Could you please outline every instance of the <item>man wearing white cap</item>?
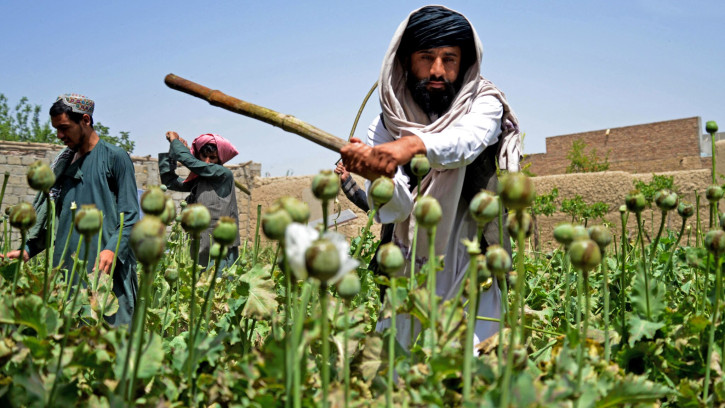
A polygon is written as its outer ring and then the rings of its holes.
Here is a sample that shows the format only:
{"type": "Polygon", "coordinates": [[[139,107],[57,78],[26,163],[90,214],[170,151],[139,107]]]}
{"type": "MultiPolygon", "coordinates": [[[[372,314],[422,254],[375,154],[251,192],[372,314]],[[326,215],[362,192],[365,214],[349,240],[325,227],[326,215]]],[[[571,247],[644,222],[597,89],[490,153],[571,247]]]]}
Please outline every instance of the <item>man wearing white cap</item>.
{"type": "MultiPolygon", "coordinates": [[[[136,263],[135,257],[128,244],[131,228],[140,217],[134,168],[127,152],[100,139],[93,126],[94,101],[84,96],[75,94],[66,94],[58,97],[50,109],[51,123],[57,131],[57,137],[67,146],[56,158],[51,166],[56,176],[56,181],[50,191],[51,199],[55,201],[56,219],[56,236],[64,238],[72,231],[69,248],[76,248],[81,237],[74,229],[71,206],[74,201],[79,209],[82,204],[94,204],[103,214],[103,224],[98,266],[105,273],[110,274],[119,234],[121,238],[118,250],[116,267],[113,273],[113,291],[118,299],[119,307],[117,314],[106,318],[111,325],[128,324],[132,318],[137,288],[136,263]],[[124,213],[124,226],[120,229],[120,213],[124,213]]],[[[45,249],[45,230],[48,204],[40,193],[33,202],[39,217],[36,224],[29,232],[26,257],[31,257],[45,249]]],[[[64,259],[60,259],[63,253],[63,245],[56,245],[52,264],[57,265],[62,261],[63,267],[70,270],[73,264],[71,250],[67,251],[64,259]]],[[[87,273],[91,273],[96,261],[98,239],[94,238],[91,243],[87,273]]],[[[19,255],[18,251],[7,255],[15,258],[19,255]]]]}

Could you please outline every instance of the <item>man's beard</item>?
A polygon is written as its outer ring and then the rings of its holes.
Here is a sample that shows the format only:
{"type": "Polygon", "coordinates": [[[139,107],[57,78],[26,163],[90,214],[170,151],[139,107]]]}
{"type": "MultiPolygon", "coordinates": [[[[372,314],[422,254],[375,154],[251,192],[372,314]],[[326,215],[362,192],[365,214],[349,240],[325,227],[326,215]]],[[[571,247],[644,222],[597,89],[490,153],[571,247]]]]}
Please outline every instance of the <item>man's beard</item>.
{"type": "Polygon", "coordinates": [[[429,116],[434,114],[439,117],[448,110],[453,100],[460,89],[460,85],[459,81],[452,83],[442,78],[427,78],[419,81],[412,73],[408,73],[407,80],[407,85],[412,95],[414,100],[421,108],[429,116]],[[428,90],[427,87],[430,81],[440,81],[444,82],[444,89],[438,89],[428,90]]]}

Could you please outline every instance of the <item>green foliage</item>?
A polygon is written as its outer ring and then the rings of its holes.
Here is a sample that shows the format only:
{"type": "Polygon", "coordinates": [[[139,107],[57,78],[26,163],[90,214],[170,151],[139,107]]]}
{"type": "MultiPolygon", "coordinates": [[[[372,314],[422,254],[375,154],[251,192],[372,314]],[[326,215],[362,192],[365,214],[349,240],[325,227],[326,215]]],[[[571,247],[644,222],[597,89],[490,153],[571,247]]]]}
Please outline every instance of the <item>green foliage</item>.
{"type": "Polygon", "coordinates": [[[652,203],[655,193],[660,190],[666,189],[677,192],[677,188],[674,184],[674,176],[668,176],[652,174],[652,180],[648,183],[638,179],[633,181],[634,187],[642,193],[647,201],[647,202],[652,203]]]}
{"type": "Polygon", "coordinates": [[[557,209],[555,203],[559,193],[558,188],[554,187],[549,193],[543,194],[537,194],[535,198],[531,208],[533,213],[542,215],[547,216],[551,216],[557,209]]]}
{"type": "MultiPolygon", "coordinates": [[[[131,396],[118,396],[118,383],[126,364],[126,352],[135,357],[139,351],[129,342],[128,327],[112,327],[102,322],[99,295],[109,294],[107,305],[115,304],[110,278],[103,277],[96,288],[84,288],[74,311],[69,310],[62,270],[52,276],[47,304],[41,300],[43,261],[33,257],[22,271],[16,292],[11,293],[8,281],[14,279],[15,261],[0,260],[0,406],[194,406],[279,407],[291,404],[286,374],[289,360],[300,377],[301,406],[321,406],[322,321],[330,322],[330,399],[342,400],[344,387],[343,362],[350,362],[350,395],[353,408],[384,406],[385,378],[393,367],[398,376],[392,406],[501,406],[501,371],[497,350],[508,351],[509,322],[501,345],[496,337],[481,340],[479,355],[472,361],[471,398],[464,403],[461,392],[462,369],[465,359],[462,344],[467,323],[464,315],[470,288],[464,286],[460,296],[440,301],[437,320],[431,325],[426,277],[428,266],[416,270],[416,287],[410,290],[407,276],[396,277],[396,305],[379,302],[379,285],[390,294],[390,278],[374,275],[367,267],[379,243],[371,233],[352,239],[350,253],[361,247],[360,292],[353,300],[342,301],[331,286],[328,315],[321,315],[318,303],[319,286],[313,281],[295,282],[287,293],[285,261],[276,244],[261,248],[257,259],[245,244],[237,263],[215,275],[214,270],[198,271],[197,296],[204,296],[214,278],[217,285],[195,341],[189,342],[190,289],[192,284],[189,239],[176,224],[168,238],[167,252],[155,269],[147,320],[138,331],[145,339],[131,396]],[[390,316],[394,307],[400,320],[413,316],[423,324],[416,344],[406,350],[396,343],[394,367],[388,364],[389,330],[378,332],[374,325],[379,316],[390,316]],[[165,281],[163,272],[170,267],[178,268],[178,280],[165,281]],[[188,362],[191,349],[199,360],[188,362]],[[288,335],[298,341],[292,347],[288,335]],[[69,320],[70,331],[61,327],[69,320]]],[[[526,349],[513,350],[510,406],[535,407],[579,406],[583,407],[658,406],[665,408],[725,405],[725,384],[720,347],[725,331],[721,319],[715,325],[718,344],[712,355],[711,396],[702,400],[706,348],[702,343],[713,327],[714,275],[706,272],[708,255],[703,248],[679,247],[671,230],[663,235],[660,245],[650,244],[643,255],[638,245],[628,246],[624,257],[610,246],[602,263],[609,268],[608,299],[604,298],[604,273],[595,269],[587,275],[588,288],[583,291],[569,277],[567,254],[559,248],[546,257],[522,257],[525,272],[515,275],[526,288],[526,349]],[[573,317],[584,310],[584,296],[591,302],[588,333],[581,335],[573,317]],[[648,281],[645,285],[642,257],[655,253],[648,265],[648,281]],[[605,330],[603,311],[607,299],[612,323],[605,330]],[[611,355],[608,361],[602,349],[605,337],[611,341],[611,355]],[[708,278],[709,296],[704,296],[703,280],[708,278]],[[577,372],[582,369],[581,386],[577,392],[577,372]],[[672,264],[666,252],[675,245],[672,264]],[[578,358],[579,344],[587,350],[578,358]]],[[[541,215],[549,212],[559,192],[555,188],[537,203],[541,215]]],[[[594,214],[587,204],[575,197],[566,204],[580,214],[594,214]]],[[[515,296],[509,291],[508,308],[513,311],[515,296]]],[[[437,259],[433,271],[442,270],[444,258],[437,259]]],[[[197,301],[195,314],[199,319],[201,306],[197,301]]]]}
{"type": "MultiPolygon", "coordinates": [[[[62,144],[56,136],[55,130],[51,127],[49,119],[41,123],[42,106],[31,104],[26,97],[22,97],[11,111],[6,97],[0,92],[0,140],[41,143],[62,144]]],[[[135,142],[130,139],[130,133],[122,130],[119,135],[111,135],[109,129],[100,122],[94,122],[94,128],[101,139],[113,145],[119,146],[131,154],[135,146],[135,142]]]]}
{"type": "Polygon", "coordinates": [[[602,219],[609,211],[609,205],[603,202],[596,202],[588,205],[578,193],[574,198],[562,200],[561,204],[560,211],[570,215],[572,220],[571,222],[577,222],[586,225],[589,219],[602,219]]]}
{"type": "Polygon", "coordinates": [[[599,172],[609,170],[609,164],[608,160],[610,151],[607,152],[603,160],[598,156],[596,148],[591,148],[589,152],[585,152],[587,145],[582,139],[578,139],[573,142],[572,147],[565,157],[570,160],[570,164],[566,167],[566,173],[576,173],[599,172]]]}

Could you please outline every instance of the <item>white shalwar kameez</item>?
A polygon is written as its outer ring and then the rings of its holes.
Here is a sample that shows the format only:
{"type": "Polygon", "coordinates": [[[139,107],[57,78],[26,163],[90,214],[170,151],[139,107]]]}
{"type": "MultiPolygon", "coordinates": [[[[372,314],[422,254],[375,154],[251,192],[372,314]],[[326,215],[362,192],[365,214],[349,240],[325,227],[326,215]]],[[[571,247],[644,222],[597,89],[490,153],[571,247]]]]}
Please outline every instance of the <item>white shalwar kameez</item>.
{"type": "MultiPolygon", "coordinates": [[[[462,85],[447,111],[440,117],[429,117],[413,99],[406,84],[406,69],[396,55],[403,34],[408,24],[409,17],[398,26],[385,55],[378,83],[382,116],[374,119],[368,130],[367,144],[374,146],[393,141],[412,133],[423,141],[432,170],[420,181],[421,195],[430,195],[438,200],[443,210],[442,218],[436,227],[435,252],[437,256],[445,255],[444,269],[437,274],[436,293],[445,300],[455,296],[464,281],[469,260],[461,239],[474,239],[478,228],[461,197],[466,169],[486,148],[499,142],[496,161],[501,169],[518,172],[522,148],[517,119],[511,110],[503,93],[480,74],[482,47],[474,28],[471,25],[476,55],[475,60],[463,75],[462,85]]],[[[407,265],[399,274],[408,277],[410,273],[410,259],[415,221],[412,213],[417,190],[409,191],[408,176],[399,166],[394,177],[395,192],[392,200],[380,208],[375,218],[382,223],[394,223],[393,242],[399,246],[408,260],[407,265]]],[[[477,316],[500,318],[500,292],[494,278],[494,285],[487,291],[480,294],[477,316]]],[[[411,337],[411,330],[420,331],[419,322],[414,329],[410,327],[410,317],[402,314],[396,321],[396,337],[400,344],[408,348],[411,337]]],[[[429,250],[426,231],[419,227],[416,252],[416,274],[427,260],[429,250]]],[[[474,343],[496,334],[499,323],[478,320],[476,324],[474,343]]],[[[376,330],[382,331],[390,325],[389,319],[380,319],[376,330]]]]}

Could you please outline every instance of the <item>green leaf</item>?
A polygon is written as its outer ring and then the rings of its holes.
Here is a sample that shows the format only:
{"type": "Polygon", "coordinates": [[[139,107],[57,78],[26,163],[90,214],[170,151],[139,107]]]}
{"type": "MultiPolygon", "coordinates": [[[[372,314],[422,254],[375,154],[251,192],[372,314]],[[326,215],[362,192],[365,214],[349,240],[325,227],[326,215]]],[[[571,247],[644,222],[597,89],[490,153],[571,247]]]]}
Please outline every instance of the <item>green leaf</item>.
{"type": "Polygon", "coordinates": [[[375,377],[383,364],[384,353],[383,346],[383,340],[380,333],[374,332],[365,338],[362,355],[362,361],[359,368],[361,372],[362,376],[365,381],[370,381],[375,377]]]}
{"type": "Polygon", "coordinates": [[[138,378],[149,378],[157,374],[157,373],[161,367],[164,357],[164,353],[162,345],[161,337],[157,335],[152,335],[150,341],[145,342],[143,353],[138,370],[138,378]]]}
{"type": "Polygon", "coordinates": [[[642,317],[657,321],[664,311],[666,307],[665,298],[666,289],[665,285],[650,274],[648,284],[648,290],[645,284],[644,270],[640,267],[633,284],[630,299],[634,308],[642,317]],[[647,303],[649,300],[649,315],[647,312],[647,303]]]}
{"type": "Polygon", "coordinates": [[[43,300],[38,296],[33,294],[18,298],[14,301],[13,310],[9,310],[4,302],[0,302],[0,322],[4,323],[22,325],[32,328],[37,333],[37,337],[43,338],[56,333],[60,325],[58,312],[54,309],[47,306],[43,306],[43,300]]]}
{"type": "Polygon", "coordinates": [[[653,322],[641,319],[637,316],[631,314],[628,321],[629,333],[629,344],[632,348],[636,342],[643,338],[653,339],[656,332],[666,324],[659,322],[653,322]]]}
{"type": "Polygon", "coordinates": [[[259,320],[264,320],[273,316],[278,306],[274,289],[274,283],[267,269],[259,265],[255,265],[250,271],[240,277],[240,281],[248,284],[248,293],[242,295],[249,296],[242,312],[243,317],[253,318],[259,320]]]}
{"type": "Polygon", "coordinates": [[[619,380],[609,391],[604,397],[597,401],[595,407],[600,408],[610,407],[631,406],[640,403],[654,403],[663,398],[672,392],[668,387],[652,382],[643,377],[636,376],[630,374],[619,380]]]}

